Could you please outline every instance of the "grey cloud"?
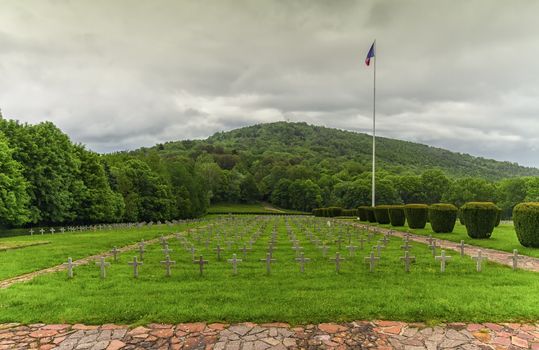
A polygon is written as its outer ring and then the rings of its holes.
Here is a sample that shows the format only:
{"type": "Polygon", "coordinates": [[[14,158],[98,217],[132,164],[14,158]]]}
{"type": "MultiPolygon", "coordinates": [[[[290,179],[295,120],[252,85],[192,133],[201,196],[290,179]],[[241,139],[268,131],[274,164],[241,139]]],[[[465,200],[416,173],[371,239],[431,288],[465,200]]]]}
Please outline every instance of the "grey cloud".
{"type": "Polygon", "coordinates": [[[536,24],[539,3],[528,1],[505,2],[501,1],[299,1],[128,1],[6,0],[0,12],[0,106],[6,116],[30,122],[52,120],[76,141],[88,144],[91,149],[104,152],[148,146],[170,140],[207,137],[217,131],[258,123],[288,119],[365,132],[370,132],[372,100],[372,68],[363,66],[364,57],[373,39],[377,38],[378,130],[384,136],[421,142],[457,151],[539,166],[537,135],[539,104],[536,100],[539,84],[539,28],[536,24]]]}

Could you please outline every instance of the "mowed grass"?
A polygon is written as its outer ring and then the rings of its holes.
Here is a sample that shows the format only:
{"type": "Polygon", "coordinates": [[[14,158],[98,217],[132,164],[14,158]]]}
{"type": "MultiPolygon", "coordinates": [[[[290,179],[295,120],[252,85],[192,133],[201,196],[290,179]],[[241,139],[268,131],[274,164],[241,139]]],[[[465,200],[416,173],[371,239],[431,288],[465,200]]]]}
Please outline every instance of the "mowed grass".
{"type": "Polygon", "coordinates": [[[283,218],[264,219],[268,222],[236,219],[219,222],[211,231],[229,231],[228,238],[221,239],[223,243],[234,234],[238,234],[237,244],[223,254],[223,258],[230,258],[234,252],[242,259],[239,249],[260,228],[261,235],[244,261],[239,264],[237,277],[232,274],[232,265],[225,260],[216,261],[215,240],[206,249],[204,237],[199,242],[194,233],[188,239],[209,262],[203,276],[199,276],[198,265],[193,264],[191,255],[177,239],[169,239],[172,259],[176,261],[171,277],[165,277],[165,269],[159,262],[164,259],[160,244],[149,246],[138,279],[134,279],[132,267],[127,265],[136,252],[124,254],[108,270],[106,280],[99,279],[99,269],[95,264],[75,268],[75,278],[68,280],[65,271],[48,275],[0,291],[0,322],[49,323],[65,322],[142,324],[152,322],[170,323],[199,321],[208,322],[264,322],[281,321],[296,324],[349,321],[360,319],[380,319],[435,322],[450,321],[490,322],[503,321],[539,321],[538,295],[539,279],[536,273],[517,270],[486,262],[481,273],[475,272],[475,262],[468,257],[463,258],[452,252],[448,252],[452,257],[445,273],[440,273],[440,264],[434,260],[430,251],[425,245],[413,243],[411,252],[417,258],[409,273],[404,273],[400,238],[391,238],[374,273],[370,273],[363,259],[381,236],[377,236],[354,256],[349,256],[343,244],[341,249],[346,261],[342,262],[341,273],[337,274],[329,256],[334,256],[338,248],[329,232],[346,232],[346,228],[327,228],[321,220],[317,231],[320,238],[331,245],[327,257],[307,239],[306,232],[313,227],[311,219],[290,219],[292,230],[310,261],[306,266],[304,275],[300,273],[283,218]],[[277,224],[276,246],[271,276],[266,275],[265,264],[259,260],[265,257],[274,223],[277,224]]]}
{"type": "Polygon", "coordinates": [[[283,213],[302,213],[300,212],[291,210],[276,208],[268,204],[262,203],[245,204],[223,203],[215,203],[217,204],[212,204],[208,210],[208,214],[226,214],[230,213],[235,214],[262,214],[266,213],[270,214],[272,213],[276,214],[283,213]]]}
{"type": "Polygon", "coordinates": [[[395,227],[388,225],[371,224],[371,225],[378,226],[421,235],[431,235],[436,238],[457,242],[464,240],[465,244],[474,245],[480,247],[495,249],[512,253],[513,249],[517,249],[520,254],[539,258],[539,248],[530,248],[522,246],[518,240],[514,228],[513,224],[501,224],[497,227],[494,230],[491,237],[487,239],[475,239],[468,236],[465,226],[457,222],[454,231],[451,233],[443,233],[437,234],[432,231],[429,222],[424,229],[411,229],[406,226],[400,227],[395,227]]]}
{"type": "MultiPolygon", "coordinates": [[[[69,256],[75,260],[103,252],[107,252],[115,246],[120,247],[134,243],[143,239],[147,240],[186,229],[186,224],[170,226],[162,225],[155,225],[151,227],[94,231],[86,231],[74,233],[54,234],[0,238],[0,246],[12,247],[18,245],[30,245],[19,249],[11,249],[0,251],[0,280],[43,269],[66,262],[69,256]],[[45,240],[50,243],[44,245],[38,245],[45,240]]],[[[194,223],[188,226],[193,227],[194,223]]]]}

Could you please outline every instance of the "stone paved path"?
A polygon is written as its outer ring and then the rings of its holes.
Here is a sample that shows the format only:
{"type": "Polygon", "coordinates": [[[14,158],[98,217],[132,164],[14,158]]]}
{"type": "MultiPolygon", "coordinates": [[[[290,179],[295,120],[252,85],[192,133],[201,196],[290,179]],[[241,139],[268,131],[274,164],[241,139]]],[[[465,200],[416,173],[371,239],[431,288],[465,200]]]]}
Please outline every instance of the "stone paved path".
{"type": "MultiPolygon", "coordinates": [[[[512,266],[512,253],[471,245],[465,245],[464,251],[465,255],[472,256],[477,256],[478,249],[482,251],[482,255],[491,261],[508,266],[512,266]]],[[[428,236],[420,235],[378,227],[362,224],[353,224],[353,226],[358,227],[375,232],[384,234],[391,232],[392,236],[403,237],[408,233],[410,240],[421,243],[428,244],[428,236]]],[[[539,272],[539,258],[530,257],[523,255],[519,255],[518,268],[536,272],[539,272]]],[[[456,251],[460,253],[460,244],[455,242],[436,238],[437,244],[439,247],[456,251]]]]}
{"type": "Polygon", "coordinates": [[[92,350],[169,349],[259,350],[272,349],[397,349],[408,350],[463,349],[467,350],[480,349],[539,349],[539,325],[505,324],[473,324],[455,323],[430,327],[420,324],[410,324],[388,321],[357,321],[352,323],[340,324],[327,323],[323,324],[292,327],[284,323],[266,324],[243,323],[234,325],[195,323],[172,325],[154,324],[132,328],[111,324],[99,326],[71,325],[58,324],[54,325],[35,324],[26,326],[17,324],[0,324],[0,349],[16,349],[67,350],[88,349],[92,350]]]}
{"type": "MultiPolygon", "coordinates": [[[[67,267],[62,264],[18,276],[7,279],[0,281],[0,289],[8,288],[10,286],[16,283],[28,281],[38,276],[59,271],[66,270],[67,267]]],[[[80,259],[72,262],[78,265],[85,265],[93,262],[97,260],[101,257],[111,257],[113,253],[107,252],[101,252],[101,253],[80,259]]],[[[138,243],[137,243],[117,248],[120,253],[134,250],[138,248],[138,243]]],[[[146,244],[154,244],[160,242],[160,237],[145,241],[146,244]]],[[[165,238],[170,239],[174,237],[178,233],[173,233],[175,234],[164,235],[165,238]]],[[[66,260],[67,262],[67,255],[66,260]]]]}

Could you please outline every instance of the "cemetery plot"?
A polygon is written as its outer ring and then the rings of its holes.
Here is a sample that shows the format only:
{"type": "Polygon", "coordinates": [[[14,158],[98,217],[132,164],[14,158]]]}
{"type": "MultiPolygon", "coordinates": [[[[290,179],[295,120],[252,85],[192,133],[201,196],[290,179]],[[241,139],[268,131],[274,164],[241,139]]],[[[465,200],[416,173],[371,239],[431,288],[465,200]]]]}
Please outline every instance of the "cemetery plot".
{"type": "Polygon", "coordinates": [[[205,227],[191,228],[184,234],[161,238],[154,244],[142,243],[134,250],[91,264],[72,267],[73,278],[65,271],[39,277],[28,283],[17,284],[0,291],[0,322],[141,323],[159,322],[164,323],[203,321],[241,322],[246,321],[261,322],[282,321],[294,323],[310,323],[364,319],[396,319],[410,321],[500,321],[535,320],[539,318],[536,293],[539,281],[535,273],[503,267],[481,259],[481,270],[476,269],[480,260],[437,249],[405,239],[363,231],[344,224],[311,217],[240,217],[232,216],[211,221],[205,227]]]}
{"type": "MultiPolygon", "coordinates": [[[[111,250],[114,246],[119,247],[131,244],[142,239],[150,239],[174,232],[178,232],[186,228],[205,224],[197,221],[189,224],[185,223],[170,226],[166,225],[134,225],[122,227],[118,226],[113,229],[106,228],[102,229],[71,230],[72,232],[27,236],[22,236],[0,239],[0,246],[27,245],[24,249],[10,249],[0,254],[0,281],[12,277],[58,265],[66,261],[69,256],[74,260],[111,250]],[[49,244],[43,245],[38,245],[44,241],[44,236],[49,244]]],[[[61,228],[54,231],[61,232],[61,228]]]]}
{"type": "MultiPolygon", "coordinates": [[[[465,244],[486,248],[494,249],[512,253],[514,249],[518,250],[519,254],[539,258],[539,249],[526,247],[522,246],[518,240],[512,224],[501,224],[495,228],[490,238],[486,239],[474,239],[469,237],[464,226],[457,221],[453,233],[435,233],[431,230],[429,222],[424,229],[411,229],[406,226],[400,227],[394,227],[390,225],[384,225],[361,222],[362,225],[370,225],[376,227],[378,226],[404,232],[408,232],[419,235],[433,236],[434,238],[447,240],[459,243],[463,240],[465,244]]],[[[358,223],[356,219],[355,223],[358,223]]]]}

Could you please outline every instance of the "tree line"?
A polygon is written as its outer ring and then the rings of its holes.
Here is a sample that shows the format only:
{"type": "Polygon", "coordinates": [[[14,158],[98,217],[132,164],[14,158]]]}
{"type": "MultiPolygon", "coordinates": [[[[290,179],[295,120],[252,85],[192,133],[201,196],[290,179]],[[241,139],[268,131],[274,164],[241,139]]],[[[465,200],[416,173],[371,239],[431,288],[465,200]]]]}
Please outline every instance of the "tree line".
{"type": "Polygon", "coordinates": [[[164,221],[179,218],[190,218],[204,214],[209,204],[209,198],[193,162],[177,159],[163,160],[125,154],[104,156],[88,150],[82,145],[71,142],[68,136],[50,122],[32,125],[4,119],[0,117],[0,226],[21,226],[27,224],[41,224],[52,225],[72,223],[77,224],[90,224],[106,222],[164,221]]]}
{"type": "MultiPolygon", "coordinates": [[[[153,221],[195,217],[205,214],[210,203],[247,203],[266,201],[283,208],[308,212],[315,208],[334,206],[352,208],[371,204],[371,183],[369,143],[351,133],[297,123],[275,123],[245,128],[226,133],[219,133],[205,140],[172,142],[128,152],[119,152],[103,155],[87,150],[83,145],[75,144],[50,121],[32,125],[4,119],[0,117],[0,226],[18,226],[29,224],[87,224],[124,221],[153,221]]],[[[539,177],[533,176],[538,169],[520,167],[511,163],[487,160],[451,153],[452,161],[460,164],[458,174],[449,172],[449,164],[436,162],[445,151],[415,148],[414,144],[391,140],[383,144],[379,171],[376,178],[377,204],[426,203],[448,202],[459,206],[470,201],[492,201],[502,208],[504,219],[510,216],[514,205],[521,201],[539,201],[539,177]],[[410,166],[406,165],[405,157],[410,157],[410,166]],[[399,146],[391,150],[391,142],[399,146]]]]}

